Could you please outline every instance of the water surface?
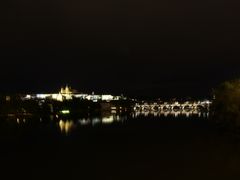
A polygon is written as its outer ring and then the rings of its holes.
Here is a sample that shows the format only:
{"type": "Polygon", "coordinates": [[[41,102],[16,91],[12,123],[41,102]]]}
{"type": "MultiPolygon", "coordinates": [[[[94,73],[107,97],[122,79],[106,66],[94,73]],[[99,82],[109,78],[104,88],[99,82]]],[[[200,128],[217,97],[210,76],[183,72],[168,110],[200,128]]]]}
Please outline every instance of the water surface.
{"type": "Polygon", "coordinates": [[[240,161],[238,144],[220,134],[209,124],[208,113],[193,113],[187,114],[140,112],[135,112],[128,114],[104,114],[100,116],[72,117],[49,117],[1,118],[0,125],[1,160],[2,166],[2,176],[12,179],[16,179],[16,177],[22,177],[26,179],[119,179],[164,179],[169,178],[182,179],[229,178],[234,175],[238,177],[238,164],[240,161]]]}

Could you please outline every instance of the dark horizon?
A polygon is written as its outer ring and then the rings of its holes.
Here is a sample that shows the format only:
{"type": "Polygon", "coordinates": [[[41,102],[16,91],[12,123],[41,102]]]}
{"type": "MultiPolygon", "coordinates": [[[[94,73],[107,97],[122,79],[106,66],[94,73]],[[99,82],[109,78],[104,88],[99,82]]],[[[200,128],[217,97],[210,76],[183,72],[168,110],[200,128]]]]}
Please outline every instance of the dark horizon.
{"type": "Polygon", "coordinates": [[[20,92],[24,93],[39,92],[51,92],[57,90],[63,85],[68,84],[83,92],[122,94],[129,96],[144,97],[205,97],[210,95],[213,88],[224,81],[239,78],[240,57],[239,52],[240,28],[238,8],[239,3],[232,0],[224,2],[213,0],[192,2],[185,0],[180,2],[175,0],[167,1],[140,1],[136,2],[132,0],[127,2],[121,1],[111,2],[107,0],[101,1],[79,2],[74,0],[67,2],[50,0],[37,1],[7,2],[7,8],[1,9],[3,26],[0,30],[1,34],[0,49],[0,80],[1,84],[0,92],[20,92]]]}

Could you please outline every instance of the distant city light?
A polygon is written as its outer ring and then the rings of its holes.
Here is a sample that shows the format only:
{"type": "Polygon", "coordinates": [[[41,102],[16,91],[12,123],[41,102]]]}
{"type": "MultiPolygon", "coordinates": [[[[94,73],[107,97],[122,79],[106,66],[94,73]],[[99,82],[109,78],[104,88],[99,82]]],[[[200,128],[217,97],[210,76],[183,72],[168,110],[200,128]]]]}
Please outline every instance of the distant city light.
{"type": "Polygon", "coordinates": [[[114,122],[114,120],[113,116],[108,116],[110,117],[105,117],[102,119],[102,123],[105,124],[110,124],[114,122]]]}
{"type": "Polygon", "coordinates": [[[61,113],[64,114],[70,114],[70,110],[62,110],[61,113]]]}
{"type": "Polygon", "coordinates": [[[109,101],[114,99],[114,96],[110,95],[102,95],[102,100],[104,100],[109,101]]]}
{"type": "Polygon", "coordinates": [[[72,90],[71,87],[67,86],[65,88],[61,88],[59,92],[60,93],[46,94],[35,94],[29,95],[29,94],[24,96],[23,99],[29,100],[30,99],[41,99],[39,100],[52,99],[57,101],[72,100],[73,98],[77,98],[79,99],[93,101],[93,102],[104,101],[108,102],[112,101],[116,101],[121,99],[126,100],[127,98],[122,96],[104,95],[98,95],[94,93],[90,94],[76,93],[77,92],[76,90],[72,90]]]}

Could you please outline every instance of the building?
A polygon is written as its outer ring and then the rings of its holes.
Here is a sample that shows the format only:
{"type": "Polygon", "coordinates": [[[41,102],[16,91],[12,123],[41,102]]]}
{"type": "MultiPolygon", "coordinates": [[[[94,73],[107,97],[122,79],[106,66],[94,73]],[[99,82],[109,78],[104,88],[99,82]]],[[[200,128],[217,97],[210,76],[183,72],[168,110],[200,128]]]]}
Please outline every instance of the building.
{"type": "Polygon", "coordinates": [[[122,96],[104,95],[99,95],[93,94],[95,93],[89,94],[77,93],[77,91],[68,86],[65,87],[60,89],[59,93],[47,94],[34,94],[30,95],[30,94],[24,96],[23,99],[37,99],[41,100],[50,99],[56,100],[58,101],[71,100],[74,98],[80,99],[83,100],[87,100],[95,102],[102,101],[110,102],[111,101],[116,101],[122,99],[126,99],[126,98],[122,96]]]}

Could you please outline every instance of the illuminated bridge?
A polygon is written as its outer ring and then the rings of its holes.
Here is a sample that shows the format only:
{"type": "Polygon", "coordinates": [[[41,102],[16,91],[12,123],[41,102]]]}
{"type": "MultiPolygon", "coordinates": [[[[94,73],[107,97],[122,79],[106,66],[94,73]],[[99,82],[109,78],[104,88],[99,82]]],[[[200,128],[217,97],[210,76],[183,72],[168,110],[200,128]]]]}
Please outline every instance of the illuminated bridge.
{"type": "Polygon", "coordinates": [[[210,106],[212,102],[207,100],[208,101],[204,101],[188,102],[190,101],[179,103],[181,102],[176,102],[178,101],[171,103],[172,102],[156,103],[136,103],[134,107],[134,110],[137,111],[156,111],[167,112],[171,111],[175,112],[186,111],[184,112],[191,111],[209,111],[210,106]]]}

